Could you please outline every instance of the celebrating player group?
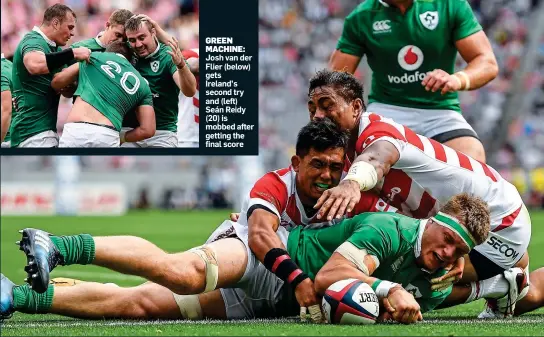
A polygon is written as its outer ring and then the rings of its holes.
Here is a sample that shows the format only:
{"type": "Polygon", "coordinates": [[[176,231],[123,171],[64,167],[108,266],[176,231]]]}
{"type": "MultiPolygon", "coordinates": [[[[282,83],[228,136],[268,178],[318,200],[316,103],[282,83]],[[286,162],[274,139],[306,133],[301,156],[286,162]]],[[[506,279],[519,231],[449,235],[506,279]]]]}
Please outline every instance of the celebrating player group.
{"type": "Polygon", "coordinates": [[[113,12],[105,25],[105,29],[96,37],[74,43],[70,48],[62,49],[72,37],[76,22],[76,15],[68,6],[57,4],[46,9],[41,26],[35,28],[23,37],[13,56],[13,64],[2,56],[2,147],[154,147],[169,148],[181,146],[198,146],[198,93],[198,50],[181,51],[177,40],[169,35],[152,19],[144,15],[135,15],[128,10],[120,9],[113,12]],[[63,126],[60,138],[57,133],[57,117],[60,95],[73,99],[73,105],[63,126]]]}
{"type": "MultiPolygon", "coordinates": [[[[205,319],[272,318],[299,315],[316,323],[323,322],[322,297],[338,280],[357,279],[373,288],[380,305],[379,319],[409,324],[425,319],[424,313],[485,298],[488,304],[478,318],[509,318],[544,306],[544,267],[530,272],[527,248],[531,238],[531,218],[517,190],[487,163],[477,135],[459,113],[457,91],[479,88],[496,76],[496,62],[485,35],[465,0],[425,1],[397,0],[368,0],[359,5],[346,20],[343,34],[331,59],[330,68],[319,71],[308,82],[308,110],[310,121],[299,131],[290,166],[267,173],[258,180],[243,201],[241,212],[220,224],[205,243],[187,251],[169,254],[145,239],[131,236],[103,237],[87,234],[60,236],[29,228],[22,230],[22,239],[16,243],[27,257],[27,284],[17,285],[1,275],[1,316],[6,319],[15,311],[31,314],[52,313],[81,318],[170,319],[205,319]],[[136,288],[73,280],[70,286],[57,286],[49,276],[54,267],[93,264],[149,280],[136,288]],[[371,102],[381,112],[365,111],[362,84],[351,74],[364,53],[374,69],[371,102]],[[452,75],[455,49],[467,60],[467,68],[452,75]],[[418,44],[425,32],[441,39],[440,44],[418,44]],[[395,119],[397,115],[423,128],[420,134],[395,119]],[[404,72],[414,81],[394,80],[404,72]],[[382,111],[396,115],[391,118],[381,115],[382,111]]],[[[149,131],[145,116],[150,90],[142,81],[133,101],[140,125],[122,136],[137,144],[139,136],[149,131]]],[[[63,92],[79,73],[78,90],[87,83],[85,77],[100,71],[82,61],[66,68],[52,82],[63,92]]],[[[120,55],[112,54],[103,64],[114,77],[131,69],[120,55]]],[[[149,51],[138,33],[132,34],[125,23],[130,44],[142,55],[149,51]]],[[[93,115],[82,94],[71,113],[75,117],[93,115]]],[[[130,90],[145,72],[125,77],[130,90]]],[[[122,44],[114,43],[107,47],[122,55],[122,44]]],[[[110,122],[117,132],[122,125],[122,118],[110,122]]],[[[156,134],[157,142],[167,142],[168,137],[156,134]]],[[[102,143],[114,135],[103,133],[102,143]]],[[[171,60],[181,60],[173,50],[171,60]]],[[[98,63],[102,57],[89,54],[98,63]]],[[[65,141],[77,142],[76,135],[65,141]]],[[[99,111],[106,117],[113,113],[99,111]]]]}

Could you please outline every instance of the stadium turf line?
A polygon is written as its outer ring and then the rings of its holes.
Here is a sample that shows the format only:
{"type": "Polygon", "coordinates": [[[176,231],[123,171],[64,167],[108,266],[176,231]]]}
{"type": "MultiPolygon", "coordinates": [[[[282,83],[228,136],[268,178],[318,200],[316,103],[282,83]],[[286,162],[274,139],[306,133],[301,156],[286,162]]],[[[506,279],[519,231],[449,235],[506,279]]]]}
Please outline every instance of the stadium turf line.
{"type": "MultiPolygon", "coordinates": [[[[293,319],[266,321],[248,321],[226,322],[211,321],[201,322],[167,321],[80,320],[51,315],[33,315],[15,314],[13,318],[4,322],[0,328],[1,336],[22,336],[45,335],[53,336],[90,335],[102,336],[121,335],[137,336],[142,335],[160,336],[175,335],[311,335],[370,335],[374,336],[389,335],[439,335],[446,336],[493,335],[512,336],[537,335],[544,336],[544,309],[511,320],[491,321],[481,321],[474,318],[483,309],[484,301],[477,302],[427,314],[424,322],[409,326],[397,324],[379,324],[371,326],[342,326],[324,325],[320,326],[298,323],[293,319]]],[[[18,230],[27,227],[40,228],[56,234],[66,234],[90,233],[94,235],[134,235],[141,236],[172,252],[188,249],[203,242],[207,237],[228,215],[230,211],[172,212],[149,211],[145,212],[132,212],[122,217],[0,217],[1,251],[1,270],[16,283],[21,283],[25,275],[23,268],[25,261],[24,256],[14,244],[19,238],[18,230]]],[[[114,282],[124,287],[142,283],[142,278],[121,275],[100,267],[90,266],[58,267],[52,274],[53,278],[62,276],[102,282],[114,282]]],[[[544,212],[531,211],[533,227],[530,251],[532,270],[544,265],[544,231],[544,212]]]]}

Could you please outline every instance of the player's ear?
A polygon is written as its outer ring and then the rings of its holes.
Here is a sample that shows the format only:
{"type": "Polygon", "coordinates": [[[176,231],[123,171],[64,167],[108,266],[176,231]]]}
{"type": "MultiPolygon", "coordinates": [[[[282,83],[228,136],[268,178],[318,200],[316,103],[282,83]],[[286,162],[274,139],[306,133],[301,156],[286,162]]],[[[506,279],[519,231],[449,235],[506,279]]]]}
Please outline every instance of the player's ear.
{"type": "Polygon", "coordinates": [[[356,98],[352,103],[353,109],[353,116],[358,119],[361,115],[363,112],[363,102],[360,98],[356,98]]]}
{"type": "Polygon", "coordinates": [[[299,156],[295,155],[291,157],[291,164],[295,172],[298,173],[301,161],[301,158],[299,156]]]}
{"type": "Polygon", "coordinates": [[[111,25],[109,21],[107,21],[105,25],[107,31],[109,29],[111,25]]]}

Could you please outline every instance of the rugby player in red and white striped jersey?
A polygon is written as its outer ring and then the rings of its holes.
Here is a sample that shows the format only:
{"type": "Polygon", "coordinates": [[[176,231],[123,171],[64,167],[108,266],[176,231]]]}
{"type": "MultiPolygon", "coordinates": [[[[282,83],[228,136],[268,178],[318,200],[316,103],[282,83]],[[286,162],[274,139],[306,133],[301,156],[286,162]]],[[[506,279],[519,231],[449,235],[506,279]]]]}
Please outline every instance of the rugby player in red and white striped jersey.
{"type": "MultiPolygon", "coordinates": [[[[312,119],[328,117],[343,129],[352,132],[347,159],[354,163],[346,166],[350,169],[339,186],[324,192],[315,207],[320,209],[316,217],[330,220],[351,212],[361,197],[361,191],[373,190],[389,203],[408,215],[423,218],[434,215],[441,206],[455,194],[466,193],[478,196],[489,204],[491,215],[491,230],[488,240],[474,249],[464,260],[466,264],[463,269],[462,260],[445,278],[464,275],[461,282],[471,282],[471,287],[455,287],[445,305],[459,304],[483,297],[497,296],[494,290],[503,289],[505,296],[498,301],[498,308],[493,301],[489,301],[490,305],[482,317],[499,316],[514,310],[516,300],[520,300],[527,292],[527,282],[523,283],[521,279],[528,280],[528,259],[527,250],[531,233],[531,224],[529,215],[516,188],[504,179],[491,167],[430,139],[416,134],[408,128],[373,113],[364,113],[363,89],[358,80],[348,73],[324,70],[317,73],[310,81],[308,108],[312,119]],[[505,274],[498,286],[488,287],[488,283],[481,283],[496,276],[500,278],[505,274]]],[[[517,313],[526,312],[544,304],[544,294],[537,289],[544,287],[544,268],[531,274],[532,285],[528,295],[519,303],[517,313]]],[[[435,281],[445,286],[449,284],[442,279],[435,281]]]]}

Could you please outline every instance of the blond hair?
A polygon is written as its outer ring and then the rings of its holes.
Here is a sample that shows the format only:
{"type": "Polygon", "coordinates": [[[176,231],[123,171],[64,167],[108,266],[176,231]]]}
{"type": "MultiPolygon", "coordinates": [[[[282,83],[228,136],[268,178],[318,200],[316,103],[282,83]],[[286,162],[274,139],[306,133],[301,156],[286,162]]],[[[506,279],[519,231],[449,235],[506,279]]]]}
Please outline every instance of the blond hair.
{"type": "Polygon", "coordinates": [[[472,196],[467,193],[462,193],[453,197],[444,205],[440,211],[455,217],[459,220],[461,224],[465,226],[476,242],[476,245],[482,244],[485,241],[489,234],[490,228],[490,212],[487,203],[481,198],[476,196],[472,196]]]}

